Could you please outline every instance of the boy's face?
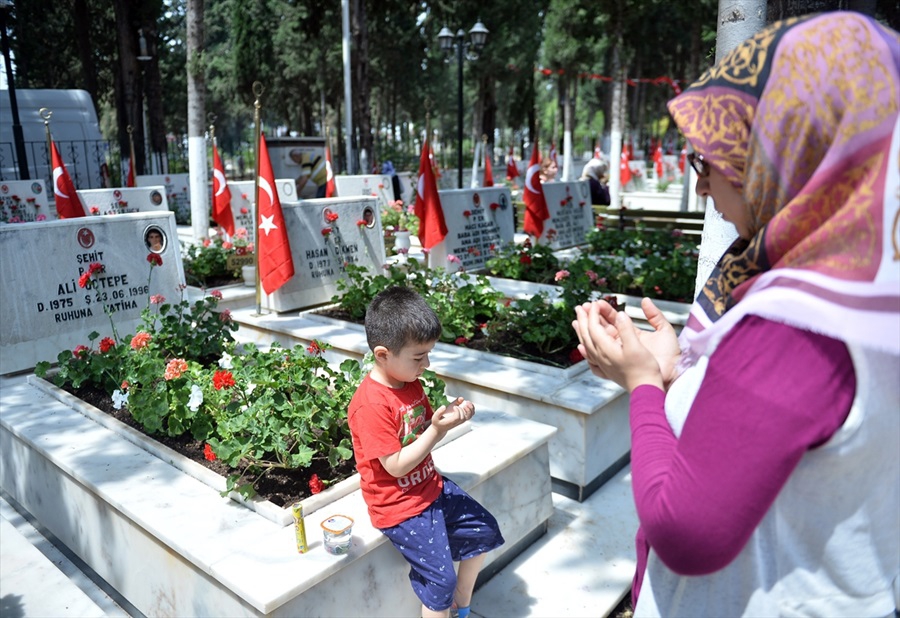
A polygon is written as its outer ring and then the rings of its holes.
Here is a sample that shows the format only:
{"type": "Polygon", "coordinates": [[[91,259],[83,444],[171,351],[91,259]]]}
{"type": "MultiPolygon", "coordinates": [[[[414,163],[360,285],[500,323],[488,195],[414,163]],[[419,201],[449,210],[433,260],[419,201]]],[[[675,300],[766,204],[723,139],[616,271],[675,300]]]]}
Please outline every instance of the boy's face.
{"type": "Polygon", "coordinates": [[[411,343],[396,351],[391,351],[381,346],[376,347],[375,354],[382,376],[387,379],[392,387],[399,388],[404,384],[416,380],[430,366],[429,354],[434,347],[435,341],[423,343],[411,343]]]}

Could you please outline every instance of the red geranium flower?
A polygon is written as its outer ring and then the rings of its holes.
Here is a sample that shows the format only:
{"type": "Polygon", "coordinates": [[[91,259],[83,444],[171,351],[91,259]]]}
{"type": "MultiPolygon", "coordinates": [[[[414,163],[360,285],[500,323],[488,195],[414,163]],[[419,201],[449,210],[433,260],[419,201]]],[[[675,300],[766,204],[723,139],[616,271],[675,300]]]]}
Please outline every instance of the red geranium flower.
{"type": "Polygon", "coordinates": [[[340,216],[336,213],[333,212],[329,212],[325,214],[325,218],[327,222],[332,223],[338,220],[340,216]]]}
{"type": "Polygon", "coordinates": [[[465,345],[468,343],[469,339],[463,336],[459,336],[455,341],[455,345],[465,345]]]}
{"type": "Polygon", "coordinates": [[[210,445],[207,442],[204,446],[203,454],[205,459],[209,461],[215,461],[217,458],[210,445]]]}
{"type": "Polygon", "coordinates": [[[324,484],[315,473],[309,480],[309,486],[312,494],[317,494],[321,492],[324,488],[324,484]]]}
{"type": "Polygon", "coordinates": [[[307,348],[308,353],[313,355],[317,355],[325,351],[319,345],[317,341],[312,341],[310,345],[307,348]]]}
{"type": "Polygon", "coordinates": [[[221,300],[223,297],[222,291],[218,290],[213,290],[208,294],[212,297],[221,300]]]}
{"type": "Polygon", "coordinates": [[[213,383],[216,390],[220,390],[223,388],[227,388],[235,385],[235,381],[231,372],[223,370],[214,372],[213,383]]]}
{"type": "Polygon", "coordinates": [[[84,358],[88,356],[90,352],[89,347],[82,345],[78,345],[73,351],[73,356],[77,358],[84,358]]]}
{"type": "Polygon", "coordinates": [[[150,252],[147,257],[147,261],[152,265],[158,266],[162,266],[163,262],[161,256],[155,253],[150,252]]]}
{"type": "Polygon", "coordinates": [[[101,340],[99,344],[99,348],[101,353],[106,353],[116,345],[115,341],[111,337],[106,337],[101,340]]]}
{"type": "Polygon", "coordinates": [[[532,263],[532,258],[526,254],[522,253],[520,257],[519,261],[522,265],[523,264],[527,265],[532,263]]]}

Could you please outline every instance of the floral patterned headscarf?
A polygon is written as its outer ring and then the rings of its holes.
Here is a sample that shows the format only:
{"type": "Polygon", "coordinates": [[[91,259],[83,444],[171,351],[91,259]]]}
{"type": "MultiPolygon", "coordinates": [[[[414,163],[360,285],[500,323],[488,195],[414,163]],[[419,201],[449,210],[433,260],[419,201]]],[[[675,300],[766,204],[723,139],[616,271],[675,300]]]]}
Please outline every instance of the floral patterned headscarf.
{"type": "Polygon", "coordinates": [[[699,153],[741,191],[745,207],[750,212],[752,239],[739,239],[725,252],[693,306],[682,344],[697,353],[707,345],[701,333],[721,320],[733,324],[742,316],[751,313],[852,342],[900,353],[900,201],[898,154],[900,150],[900,38],[897,33],[858,13],[834,12],[774,23],[737,47],[668,105],[678,127],[699,153]]]}

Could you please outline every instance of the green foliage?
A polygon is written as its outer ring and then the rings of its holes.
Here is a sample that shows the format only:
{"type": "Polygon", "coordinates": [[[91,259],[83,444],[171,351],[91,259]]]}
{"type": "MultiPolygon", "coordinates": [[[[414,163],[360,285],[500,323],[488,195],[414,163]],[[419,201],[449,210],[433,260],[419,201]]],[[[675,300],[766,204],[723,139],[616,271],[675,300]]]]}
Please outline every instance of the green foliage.
{"type": "Polygon", "coordinates": [[[534,245],[528,239],[521,245],[510,243],[495,249],[493,255],[485,263],[486,270],[495,276],[538,283],[553,283],[556,274],[560,269],[560,263],[549,246],[540,244],[534,245]]]}

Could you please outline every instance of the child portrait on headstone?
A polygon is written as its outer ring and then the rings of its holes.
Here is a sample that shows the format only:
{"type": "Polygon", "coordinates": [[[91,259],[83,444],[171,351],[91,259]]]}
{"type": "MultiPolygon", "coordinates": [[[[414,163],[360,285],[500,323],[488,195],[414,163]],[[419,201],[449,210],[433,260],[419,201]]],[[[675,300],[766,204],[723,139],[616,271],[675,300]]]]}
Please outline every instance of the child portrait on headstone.
{"type": "Polygon", "coordinates": [[[365,327],[368,344],[374,355],[375,365],[356,390],[349,406],[348,415],[360,485],[373,526],[385,534],[410,565],[409,578],[414,592],[422,603],[422,617],[447,617],[454,606],[461,618],[468,617],[473,588],[487,552],[505,543],[495,518],[459,486],[436,469],[431,452],[448,431],[472,418],[475,410],[471,402],[459,397],[434,412],[418,377],[429,367],[429,355],[443,330],[437,316],[420,295],[410,288],[395,286],[378,293],[367,309],[365,327]],[[459,562],[458,575],[452,563],[459,562]]]}
{"type": "Polygon", "coordinates": [[[157,227],[150,227],[146,233],[145,238],[145,243],[147,247],[151,252],[158,253],[162,252],[164,248],[164,236],[162,231],[157,227]]]}

